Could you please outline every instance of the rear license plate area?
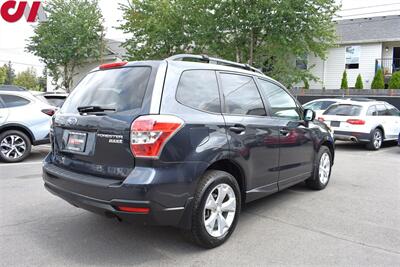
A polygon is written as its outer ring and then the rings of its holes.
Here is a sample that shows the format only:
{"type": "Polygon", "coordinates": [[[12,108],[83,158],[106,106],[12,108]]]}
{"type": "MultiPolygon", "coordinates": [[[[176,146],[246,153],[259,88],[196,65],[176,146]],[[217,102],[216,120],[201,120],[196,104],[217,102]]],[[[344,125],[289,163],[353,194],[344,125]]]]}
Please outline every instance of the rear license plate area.
{"type": "Polygon", "coordinates": [[[333,127],[340,127],[340,121],[331,121],[331,124],[329,124],[333,127]]]}
{"type": "Polygon", "coordinates": [[[64,150],[66,151],[82,153],[85,152],[86,145],[87,141],[87,133],[72,131],[67,131],[64,133],[66,137],[66,141],[64,146],[64,150]]]}

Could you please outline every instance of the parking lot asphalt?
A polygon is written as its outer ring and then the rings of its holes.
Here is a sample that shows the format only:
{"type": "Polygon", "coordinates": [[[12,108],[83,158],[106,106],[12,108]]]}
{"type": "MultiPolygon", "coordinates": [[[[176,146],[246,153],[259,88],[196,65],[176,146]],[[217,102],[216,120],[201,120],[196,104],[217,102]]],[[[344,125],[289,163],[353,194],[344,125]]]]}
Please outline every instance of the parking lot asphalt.
{"type": "Polygon", "coordinates": [[[376,152],[367,151],[361,146],[341,143],[337,145],[336,159],[330,183],[324,191],[311,191],[301,184],[250,204],[244,209],[235,232],[227,243],[213,250],[205,250],[186,242],[178,229],[135,225],[101,217],[74,207],[47,192],[43,187],[40,162],[48,150],[47,146],[36,148],[29,160],[18,164],[0,164],[0,266],[81,266],[88,265],[111,266],[157,266],[172,265],[195,266],[263,266],[270,265],[291,266],[295,265],[310,266],[329,266],[333,265],[350,266],[400,266],[400,147],[387,146],[376,152]]]}

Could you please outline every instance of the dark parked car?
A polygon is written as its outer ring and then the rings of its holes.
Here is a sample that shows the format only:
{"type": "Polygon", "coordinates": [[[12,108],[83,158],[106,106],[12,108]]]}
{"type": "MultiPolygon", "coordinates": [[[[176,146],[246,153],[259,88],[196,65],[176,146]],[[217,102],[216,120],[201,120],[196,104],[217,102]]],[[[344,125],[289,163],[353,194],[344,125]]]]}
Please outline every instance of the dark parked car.
{"type": "Polygon", "coordinates": [[[245,203],[274,193],[303,181],[310,187],[317,190],[324,189],[328,184],[334,159],[334,142],[332,134],[326,125],[314,119],[315,115],[312,110],[304,110],[283,86],[250,66],[204,56],[188,55],[178,55],[163,61],[124,62],[102,65],[87,75],[70,95],[58,113],[54,116],[51,133],[52,151],[44,161],[43,176],[46,189],[78,207],[121,220],[142,221],[149,224],[170,225],[185,229],[189,236],[200,245],[209,248],[215,247],[226,241],[235,229],[241,209],[245,203]]]}
{"type": "Polygon", "coordinates": [[[35,96],[41,99],[45,102],[48,103],[53,106],[59,108],[63,105],[68,95],[67,93],[47,92],[42,92],[44,93],[35,94],[35,96]]]}

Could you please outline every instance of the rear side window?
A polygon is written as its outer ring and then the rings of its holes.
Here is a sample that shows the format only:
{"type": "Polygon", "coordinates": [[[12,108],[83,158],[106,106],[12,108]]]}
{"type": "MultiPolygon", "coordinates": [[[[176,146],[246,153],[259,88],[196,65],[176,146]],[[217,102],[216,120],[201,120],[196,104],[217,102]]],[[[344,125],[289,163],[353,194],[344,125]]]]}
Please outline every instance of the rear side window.
{"type": "Polygon", "coordinates": [[[219,76],[221,77],[222,90],[224,95],[226,112],[228,114],[243,115],[247,115],[266,116],[266,112],[262,100],[255,83],[252,77],[233,74],[227,74],[223,73],[219,76]]]}
{"type": "Polygon", "coordinates": [[[1,98],[2,98],[6,108],[9,108],[22,106],[26,105],[30,103],[30,101],[24,98],[18,96],[10,95],[2,95],[1,98]]]}
{"type": "Polygon", "coordinates": [[[377,115],[376,106],[370,106],[367,111],[367,116],[375,116],[377,115]]]}
{"type": "Polygon", "coordinates": [[[176,96],[178,102],[184,105],[197,109],[211,112],[220,113],[221,111],[220,100],[217,81],[215,71],[205,70],[190,70],[182,73],[179,83],[176,96]]]}
{"type": "Polygon", "coordinates": [[[141,107],[151,72],[151,67],[128,67],[126,68],[112,69],[93,72],[89,74],[81,81],[68,98],[62,107],[61,111],[65,113],[76,113],[78,112],[77,108],[81,106],[100,106],[103,108],[115,109],[117,111],[124,111],[139,108],[141,107]]]}
{"type": "Polygon", "coordinates": [[[348,116],[359,116],[361,112],[362,108],[363,107],[356,105],[344,104],[340,104],[338,105],[334,105],[328,108],[324,113],[324,115],[329,115],[348,116]]]}

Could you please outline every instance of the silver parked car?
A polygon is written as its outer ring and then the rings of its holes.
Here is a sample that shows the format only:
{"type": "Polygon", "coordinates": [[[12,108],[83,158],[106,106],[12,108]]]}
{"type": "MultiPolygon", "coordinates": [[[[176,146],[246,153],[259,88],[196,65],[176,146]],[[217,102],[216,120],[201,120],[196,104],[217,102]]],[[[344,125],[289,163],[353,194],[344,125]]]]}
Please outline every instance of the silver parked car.
{"type": "Polygon", "coordinates": [[[37,98],[28,91],[0,91],[0,160],[7,162],[18,162],[24,160],[30,153],[32,145],[44,144],[49,142],[49,136],[51,117],[55,112],[55,108],[37,98]]]}

